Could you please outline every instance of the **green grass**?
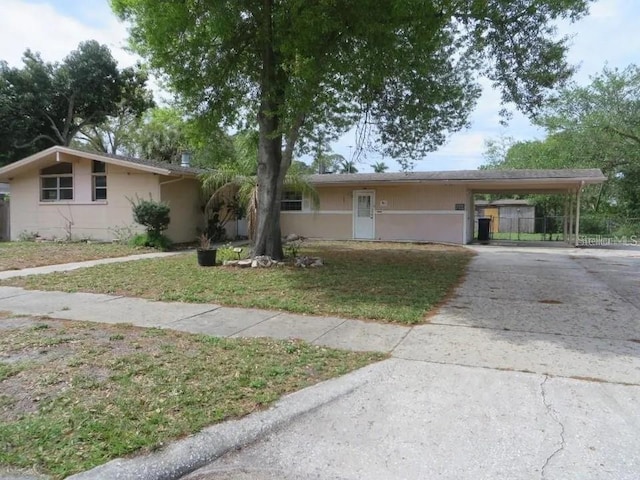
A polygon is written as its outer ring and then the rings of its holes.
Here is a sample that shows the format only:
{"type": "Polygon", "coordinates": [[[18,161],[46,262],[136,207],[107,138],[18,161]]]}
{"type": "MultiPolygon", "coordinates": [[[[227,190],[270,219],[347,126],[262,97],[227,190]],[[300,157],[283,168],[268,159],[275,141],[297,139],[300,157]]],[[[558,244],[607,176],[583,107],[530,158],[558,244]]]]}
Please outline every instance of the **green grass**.
{"type": "Polygon", "coordinates": [[[41,266],[91,260],[105,258],[110,258],[150,252],[155,250],[118,244],[59,242],[0,242],[0,271],[20,269],[41,266]]]}
{"type": "Polygon", "coordinates": [[[69,272],[7,280],[1,284],[26,287],[32,289],[92,292],[139,297],[162,301],[206,302],[234,306],[284,310],[296,313],[339,316],[411,324],[423,322],[426,314],[443,300],[460,280],[472,255],[465,248],[409,244],[361,242],[320,242],[304,246],[300,254],[323,257],[325,267],[301,269],[289,266],[266,269],[241,269],[229,267],[201,268],[196,265],[195,253],[167,258],[107,265],[69,272]]]}
{"type": "Polygon", "coordinates": [[[124,325],[105,325],[47,319],[34,320],[33,326],[1,330],[0,354],[5,361],[0,362],[0,465],[11,468],[34,469],[58,479],[93,467],[120,456],[153,451],[171,441],[220,421],[245,415],[271,404],[282,395],[347,372],[383,358],[381,354],[347,352],[314,346],[298,341],[281,341],[262,339],[227,339],[155,329],[148,330],[124,325]],[[33,328],[44,324],[49,328],[33,328]]]}
{"type": "MultiPolygon", "coordinates": [[[[549,241],[549,235],[540,233],[522,233],[518,234],[517,232],[496,232],[491,234],[491,239],[496,240],[528,241],[549,241]]],[[[551,235],[552,241],[562,241],[562,233],[555,233],[551,235]]]]}

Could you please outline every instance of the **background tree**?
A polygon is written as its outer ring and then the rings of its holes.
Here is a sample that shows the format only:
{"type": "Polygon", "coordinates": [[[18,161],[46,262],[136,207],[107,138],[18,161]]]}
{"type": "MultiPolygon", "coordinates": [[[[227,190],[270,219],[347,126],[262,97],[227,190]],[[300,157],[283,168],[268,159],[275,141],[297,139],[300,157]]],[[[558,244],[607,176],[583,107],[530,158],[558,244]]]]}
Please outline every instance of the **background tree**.
{"type": "Polygon", "coordinates": [[[146,78],[134,69],[118,70],[117,64],[107,47],[92,40],[83,42],[60,63],[46,63],[39,55],[27,50],[23,56],[23,68],[9,68],[6,63],[0,63],[0,135],[2,146],[0,153],[0,162],[8,163],[53,145],[70,145],[80,131],[104,123],[108,117],[116,115],[124,100],[128,103],[127,108],[134,112],[143,107],[145,102],[135,96],[136,86],[146,83],[146,78]]]}
{"type": "Polygon", "coordinates": [[[358,169],[356,168],[355,163],[353,160],[343,160],[340,164],[340,166],[339,173],[343,174],[354,173],[358,173],[358,169]]]}
{"type": "Polygon", "coordinates": [[[533,115],[539,108],[548,90],[567,79],[573,71],[565,62],[566,40],[555,38],[554,21],[560,18],[576,19],[586,12],[588,0],[502,0],[425,2],[421,0],[318,2],[303,0],[263,0],[215,2],[176,2],[152,0],[111,0],[115,12],[130,22],[133,46],[168,77],[171,85],[192,109],[228,125],[258,123],[260,136],[258,174],[258,224],[253,253],[282,258],[279,208],[284,179],[291,164],[296,146],[305,147],[311,138],[335,138],[359,121],[363,138],[376,138],[375,147],[391,157],[411,158],[440,147],[449,133],[463,128],[481,90],[473,79],[480,70],[501,87],[504,102],[513,102],[523,111],[533,115]]]}
{"type": "Polygon", "coordinates": [[[326,146],[323,148],[317,148],[314,158],[311,164],[312,173],[325,174],[337,173],[339,171],[341,163],[346,160],[342,155],[332,152],[330,147],[326,146]]]}
{"type": "Polygon", "coordinates": [[[374,171],[374,173],[382,173],[386,172],[389,168],[383,161],[379,161],[371,165],[374,171]]]}
{"type": "Polygon", "coordinates": [[[155,106],[152,92],[147,88],[148,74],[138,66],[137,68],[127,68],[121,71],[121,75],[123,86],[122,98],[118,104],[115,113],[107,117],[103,123],[87,125],[82,128],[80,132],[81,141],[85,142],[91,149],[101,152],[113,154],[128,154],[135,143],[135,135],[140,128],[143,114],[155,106]]]}
{"type": "Polygon", "coordinates": [[[584,204],[587,210],[593,212],[617,213],[631,217],[640,217],[640,105],[640,69],[633,65],[621,71],[604,68],[602,73],[593,77],[589,86],[572,85],[560,91],[556,98],[546,106],[536,122],[547,130],[547,137],[543,140],[520,142],[491,142],[487,148],[488,167],[505,168],[600,168],[608,178],[607,182],[601,187],[587,189],[584,204]]]}

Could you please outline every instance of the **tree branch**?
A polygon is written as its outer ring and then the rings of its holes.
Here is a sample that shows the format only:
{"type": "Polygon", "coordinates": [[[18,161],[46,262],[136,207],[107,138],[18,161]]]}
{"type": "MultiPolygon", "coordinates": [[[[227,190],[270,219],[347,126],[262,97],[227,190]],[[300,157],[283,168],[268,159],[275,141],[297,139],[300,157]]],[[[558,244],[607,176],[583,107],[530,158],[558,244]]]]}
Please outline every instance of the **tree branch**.
{"type": "Polygon", "coordinates": [[[603,127],[605,131],[608,131],[616,134],[624,138],[630,139],[631,140],[639,144],[640,144],[640,137],[637,136],[632,134],[621,131],[611,126],[607,126],[603,127]]]}
{"type": "Polygon", "coordinates": [[[58,140],[53,142],[55,144],[63,144],[64,146],[64,139],[54,120],[45,112],[44,111],[44,116],[48,119],[54,131],[58,138],[58,140]]]}
{"type": "Polygon", "coordinates": [[[47,139],[51,141],[54,145],[57,145],[58,143],[54,138],[48,135],[44,134],[39,134],[41,135],[36,136],[33,140],[25,144],[20,145],[14,144],[15,148],[20,149],[29,147],[36,143],[38,141],[42,139],[47,139]]]}
{"type": "Polygon", "coordinates": [[[306,117],[304,113],[300,113],[296,117],[292,126],[286,138],[286,142],[285,147],[283,154],[282,161],[282,166],[287,169],[292,163],[293,152],[297,141],[299,137],[301,127],[303,126],[306,117]]]}

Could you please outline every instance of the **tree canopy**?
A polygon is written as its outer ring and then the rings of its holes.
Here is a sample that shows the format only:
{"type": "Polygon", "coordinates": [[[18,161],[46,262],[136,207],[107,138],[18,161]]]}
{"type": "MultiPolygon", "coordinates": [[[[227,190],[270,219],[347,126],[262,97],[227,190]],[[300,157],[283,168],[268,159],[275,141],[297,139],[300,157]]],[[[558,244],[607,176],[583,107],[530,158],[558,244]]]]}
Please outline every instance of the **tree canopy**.
{"type": "Polygon", "coordinates": [[[108,47],[92,40],[83,42],[60,63],[49,63],[44,61],[39,54],[27,50],[24,55],[22,68],[10,68],[6,62],[0,62],[0,163],[8,163],[53,145],[69,146],[80,131],[104,123],[109,116],[116,115],[119,109],[125,108],[133,114],[140,114],[150,100],[144,88],[147,79],[145,74],[136,68],[119,69],[108,47]]]}
{"type": "Polygon", "coordinates": [[[149,59],[151,66],[162,72],[190,109],[224,125],[259,125],[260,139],[258,171],[259,189],[258,227],[254,253],[281,257],[279,206],[283,184],[295,147],[303,151],[317,138],[331,139],[357,124],[362,142],[392,158],[418,157],[441,146],[449,134],[466,126],[468,117],[480,93],[477,76],[484,73],[501,88],[504,102],[512,102],[529,115],[538,111],[548,91],[568,79],[573,70],[565,61],[566,39],[555,37],[554,20],[565,18],[574,20],[586,13],[589,0],[502,0],[426,2],[422,0],[362,0],[343,2],[296,0],[265,0],[213,2],[184,2],[149,0],[111,0],[115,11],[131,23],[131,39],[136,50],[149,59]]]}
{"type": "Polygon", "coordinates": [[[593,77],[589,85],[581,86],[574,84],[560,91],[555,99],[549,102],[535,122],[547,130],[547,137],[543,140],[504,143],[494,142],[490,144],[487,153],[490,167],[507,168],[600,168],[608,178],[603,190],[597,190],[591,203],[594,210],[601,210],[605,205],[623,215],[640,217],[640,68],[634,65],[622,70],[605,68],[602,73],[593,77]]]}

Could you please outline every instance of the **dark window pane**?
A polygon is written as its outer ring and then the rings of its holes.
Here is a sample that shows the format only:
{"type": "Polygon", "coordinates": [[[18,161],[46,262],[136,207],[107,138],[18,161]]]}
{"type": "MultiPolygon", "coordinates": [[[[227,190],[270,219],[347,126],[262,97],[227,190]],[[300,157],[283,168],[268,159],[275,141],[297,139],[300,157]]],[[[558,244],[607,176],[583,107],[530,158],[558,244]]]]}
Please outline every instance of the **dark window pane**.
{"type": "Polygon", "coordinates": [[[291,191],[285,191],[283,194],[283,200],[296,200],[301,201],[302,199],[302,194],[301,192],[291,191]]]}
{"type": "Polygon", "coordinates": [[[46,178],[42,178],[42,188],[47,188],[45,189],[53,188],[57,188],[58,184],[58,180],[57,177],[44,177],[46,178]]]}
{"type": "Polygon", "coordinates": [[[105,176],[94,176],[94,186],[97,187],[106,187],[107,185],[107,177],[105,176]]]}
{"type": "Polygon", "coordinates": [[[42,190],[41,198],[44,202],[45,201],[57,200],[57,190],[42,190]]]}
{"type": "Polygon", "coordinates": [[[302,209],[302,202],[300,201],[283,201],[281,204],[281,210],[284,211],[301,211],[302,209]]]}
{"type": "Polygon", "coordinates": [[[60,177],[59,179],[61,188],[72,188],[73,186],[73,177],[60,177]]]}
{"type": "Polygon", "coordinates": [[[106,164],[103,162],[94,160],[92,166],[92,172],[95,173],[105,173],[106,171],[106,164]]]}
{"type": "Polygon", "coordinates": [[[60,200],[72,200],[73,198],[73,190],[71,189],[61,189],[60,192],[60,200]]]}
{"type": "Polygon", "coordinates": [[[104,188],[99,188],[94,190],[94,200],[106,200],[107,198],[107,190],[104,188]]]}
{"type": "Polygon", "coordinates": [[[43,168],[41,171],[41,175],[49,175],[72,174],[72,164],[65,162],[61,162],[53,165],[49,167],[43,168]]]}

